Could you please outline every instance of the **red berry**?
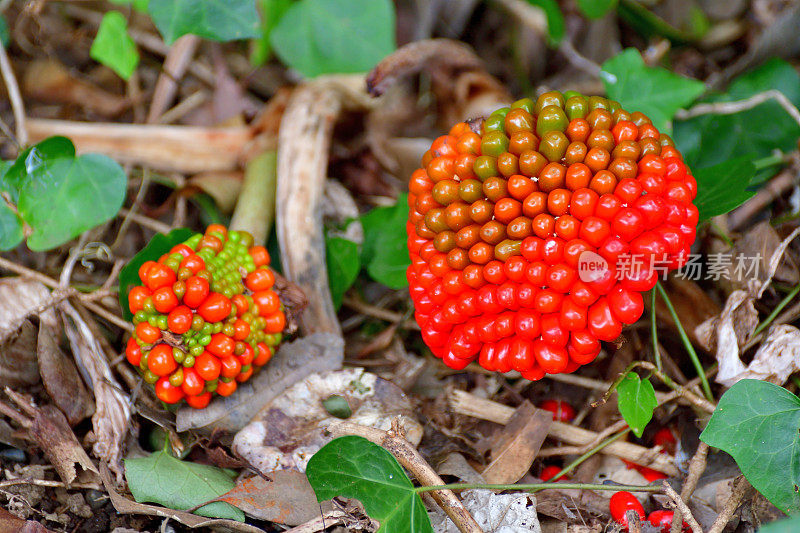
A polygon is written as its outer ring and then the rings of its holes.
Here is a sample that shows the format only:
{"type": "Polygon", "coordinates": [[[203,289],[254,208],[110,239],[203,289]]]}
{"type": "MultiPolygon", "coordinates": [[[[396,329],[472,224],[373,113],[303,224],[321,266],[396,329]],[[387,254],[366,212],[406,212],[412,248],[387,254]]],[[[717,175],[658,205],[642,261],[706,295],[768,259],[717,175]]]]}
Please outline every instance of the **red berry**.
{"type": "Polygon", "coordinates": [[[230,396],[235,391],[237,387],[237,382],[232,379],[227,382],[220,380],[217,385],[216,393],[224,397],[230,396]]]}
{"type": "Polygon", "coordinates": [[[274,285],[275,278],[271,269],[264,267],[255,270],[247,275],[245,282],[246,287],[254,292],[268,290],[274,285]]]}
{"type": "Polygon", "coordinates": [[[205,347],[208,351],[219,358],[223,358],[229,356],[233,353],[235,343],[233,339],[221,333],[212,335],[210,343],[205,347]]]}
{"type": "Polygon", "coordinates": [[[575,418],[576,414],[575,410],[571,405],[566,402],[559,400],[548,399],[541,402],[538,406],[541,409],[552,412],[554,420],[565,422],[570,422],[575,418]]]}
{"type": "Polygon", "coordinates": [[[189,307],[195,309],[201,305],[205,301],[209,294],[209,284],[206,279],[196,276],[192,276],[186,280],[186,289],[183,299],[183,303],[189,307]]]}
{"type": "Polygon", "coordinates": [[[609,507],[610,513],[613,519],[627,529],[628,521],[626,514],[628,510],[633,511],[638,515],[640,520],[645,520],[645,515],[644,510],[641,504],[635,496],[629,492],[625,491],[621,491],[613,494],[609,501],[609,507]]]}
{"type": "Polygon", "coordinates": [[[177,364],[174,359],[172,347],[164,343],[160,343],[152,348],[149,353],[147,360],[147,365],[149,370],[158,376],[168,376],[177,368],[177,364]]]}
{"type": "Polygon", "coordinates": [[[143,286],[135,286],[130,291],[128,295],[129,307],[131,313],[134,314],[143,308],[146,300],[151,297],[152,293],[150,290],[143,286]]]}
{"type": "Polygon", "coordinates": [[[207,351],[205,351],[195,359],[194,369],[200,377],[206,381],[213,381],[219,377],[221,369],[221,365],[219,359],[207,351]]]}
{"type": "Polygon", "coordinates": [[[563,469],[553,465],[549,465],[544,468],[543,469],[539,477],[544,481],[557,481],[561,480],[568,479],[568,475],[565,474],[556,479],[553,478],[563,469]]]}
{"type": "Polygon", "coordinates": [[[258,309],[259,315],[266,316],[278,311],[280,307],[280,301],[276,292],[272,290],[265,290],[252,293],[252,298],[258,309]]]}
{"type": "Polygon", "coordinates": [[[185,396],[181,388],[173,386],[169,381],[168,376],[163,376],[156,382],[155,387],[156,396],[165,403],[170,404],[174,404],[180,401],[185,396]]]}
{"type": "Polygon", "coordinates": [[[126,357],[129,363],[134,366],[138,367],[140,363],[142,355],[141,349],[133,336],[128,341],[126,347],[126,357]]]}
{"type": "Polygon", "coordinates": [[[138,339],[147,344],[153,344],[161,339],[161,331],[158,327],[153,326],[146,322],[140,322],[135,328],[135,334],[138,339]]]}
{"type": "Polygon", "coordinates": [[[155,309],[160,313],[164,314],[168,313],[178,306],[178,299],[173,291],[172,286],[166,286],[158,289],[153,292],[152,298],[155,309]]]}
{"type": "Polygon", "coordinates": [[[187,404],[193,408],[198,409],[203,409],[208,406],[211,400],[212,396],[211,392],[207,392],[194,396],[186,396],[186,400],[187,404]]]}
{"type": "Polygon", "coordinates": [[[270,258],[269,254],[266,249],[262,246],[254,246],[249,249],[249,253],[253,259],[256,266],[258,267],[270,264],[270,258]]]}
{"type": "Polygon", "coordinates": [[[158,263],[153,263],[146,271],[142,281],[152,292],[162,287],[167,287],[172,285],[177,279],[174,271],[162,264],[158,263]]]}
{"type": "Polygon", "coordinates": [[[173,309],[168,316],[168,327],[173,333],[182,334],[188,332],[192,323],[193,315],[192,311],[184,304],[173,309]]]}
{"type": "Polygon", "coordinates": [[[189,397],[198,395],[202,393],[205,387],[205,381],[200,376],[194,368],[184,368],[183,373],[183,381],[181,387],[185,394],[189,397]]]}
{"type": "Polygon", "coordinates": [[[198,308],[198,313],[202,318],[208,322],[218,322],[228,317],[231,314],[232,304],[230,299],[221,294],[212,292],[207,297],[198,308]]]}

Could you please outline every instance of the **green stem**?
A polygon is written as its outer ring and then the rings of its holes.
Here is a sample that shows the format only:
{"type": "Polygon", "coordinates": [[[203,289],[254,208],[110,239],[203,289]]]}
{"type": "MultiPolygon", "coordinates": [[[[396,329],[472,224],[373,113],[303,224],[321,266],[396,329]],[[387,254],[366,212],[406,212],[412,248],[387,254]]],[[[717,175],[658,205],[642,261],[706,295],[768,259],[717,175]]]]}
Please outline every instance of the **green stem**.
{"type": "Polygon", "coordinates": [[[656,311],[656,300],[657,296],[655,286],[651,291],[651,305],[650,309],[651,329],[651,338],[653,346],[654,358],[657,369],[661,372],[662,366],[661,355],[658,346],[656,311]]]}
{"type": "Polygon", "coordinates": [[[664,301],[677,328],[682,341],[699,376],[704,394],[709,401],[713,402],[714,400],[707,377],[694,348],[684,329],[668,295],[661,284],[657,281],[656,287],[664,301]]]}
{"type": "Polygon", "coordinates": [[[800,284],[792,289],[792,291],[784,297],[782,301],[778,304],[764,321],[760,323],[754,331],[751,337],[756,335],[769,326],[772,322],[783,309],[800,291],[800,284]]]}
{"type": "Polygon", "coordinates": [[[590,484],[558,482],[542,482],[544,483],[522,484],[491,484],[473,483],[451,484],[432,486],[427,486],[415,487],[414,491],[418,493],[426,492],[436,490],[450,490],[454,491],[478,489],[495,490],[521,490],[533,492],[549,489],[605,490],[616,491],[643,492],[662,492],[663,488],[659,486],[649,485],[640,486],[616,484],[590,484]]]}
{"type": "Polygon", "coordinates": [[[714,230],[718,237],[725,241],[730,248],[734,248],[734,244],[731,238],[711,219],[710,224],[714,230]]]}
{"type": "Polygon", "coordinates": [[[265,245],[274,218],[277,175],[277,152],[273,150],[261,153],[248,162],[245,171],[244,180],[230,224],[230,229],[248,231],[253,237],[255,245],[265,245]]]}
{"type": "Polygon", "coordinates": [[[768,167],[777,165],[782,164],[787,162],[787,155],[778,149],[777,151],[769,156],[753,161],[753,165],[757,171],[768,167]]]}
{"type": "Polygon", "coordinates": [[[569,473],[587,459],[612,443],[626,435],[630,430],[630,428],[626,428],[618,433],[609,437],[596,446],[577,458],[551,478],[557,480],[562,476],[569,473]]]}

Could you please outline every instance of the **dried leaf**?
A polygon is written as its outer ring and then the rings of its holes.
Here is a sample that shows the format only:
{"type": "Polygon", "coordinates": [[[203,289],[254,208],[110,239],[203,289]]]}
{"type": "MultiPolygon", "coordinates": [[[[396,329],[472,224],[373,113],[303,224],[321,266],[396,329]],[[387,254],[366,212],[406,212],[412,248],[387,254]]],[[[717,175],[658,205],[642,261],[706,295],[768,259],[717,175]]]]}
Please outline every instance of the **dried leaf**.
{"type": "Polygon", "coordinates": [[[719,370],[715,380],[720,383],[744,371],[744,366],[739,358],[739,348],[758,325],[758,314],[754,307],[753,300],[748,293],[742,290],[738,290],[731,293],[721,314],[717,317],[712,318],[697,327],[695,331],[699,344],[709,351],[714,352],[719,365],[719,370]]]}
{"type": "Polygon", "coordinates": [[[180,511],[158,506],[138,503],[121,496],[113,486],[108,468],[105,463],[101,463],[100,474],[103,484],[116,511],[121,514],[135,514],[167,518],[177,521],[190,528],[218,528],[222,530],[235,531],[245,533],[265,533],[262,529],[243,523],[232,520],[207,518],[184,511],[180,511]]]}
{"type": "Polygon", "coordinates": [[[213,198],[217,206],[224,213],[229,213],[233,211],[242,186],[243,178],[243,173],[239,171],[212,171],[195,175],[188,181],[188,185],[198,188],[213,198]]]}
{"type": "Polygon", "coordinates": [[[722,278],[730,281],[731,285],[736,289],[748,290],[753,297],[758,298],[763,294],[773,277],[787,283],[795,284],[800,279],[797,265],[788,257],[784,258],[785,251],[792,239],[798,234],[797,230],[783,241],[768,220],[749,229],[728,254],[723,254],[719,257],[727,268],[722,278]]]}
{"type": "Polygon", "coordinates": [[[97,470],[80,444],[69,426],[66,418],[62,412],[53,406],[47,405],[37,410],[36,415],[33,419],[29,432],[37,444],[41,448],[48,460],[55,468],[62,480],[68,485],[75,481],[76,475],[75,463],[81,465],[83,469],[97,473],[97,470]]]}
{"type": "Polygon", "coordinates": [[[720,362],[720,369],[716,381],[728,387],[743,379],[752,379],[765,380],[782,386],[793,372],[800,370],[800,330],[791,325],[777,325],[772,327],[751,361],[746,368],[738,359],[725,365],[725,374],[722,373],[723,366],[720,362]],[[735,369],[740,371],[733,373],[735,369]]]}
{"type": "Polygon", "coordinates": [[[38,308],[50,301],[50,292],[45,285],[38,281],[16,277],[0,278],[0,302],[4,302],[0,309],[0,347],[13,335],[15,335],[27,317],[36,312],[38,308]]]}
{"type": "Polygon", "coordinates": [[[277,353],[263,369],[249,381],[241,385],[233,395],[224,398],[216,397],[209,406],[201,410],[184,407],[178,411],[176,420],[177,430],[181,432],[191,429],[205,428],[235,432],[246,426],[257,412],[294,383],[304,378],[313,372],[331,370],[340,368],[344,357],[344,343],[340,337],[326,333],[318,333],[281,346],[277,353]]]}
{"type": "Polygon", "coordinates": [[[288,469],[265,473],[269,480],[259,476],[240,480],[232,490],[212,501],[221,501],[226,502],[240,509],[250,516],[264,520],[292,526],[307,522],[320,514],[320,507],[314,492],[305,475],[298,471],[288,469]]]}
{"type": "Polygon", "coordinates": [[[11,388],[32,385],[39,381],[39,368],[35,357],[36,349],[36,328],[29,320],[25,320],[16,335],[9,338],[0,351],[0,381],[11,388]]]}
{"type": "Polygon", "coordinates": [[[412,405],[399,387],[359,368],[352,368],[339,371],[313,374],[292,386],[265,406],[253,420],[235,436],[233,446],[234,453],[264,473],[280,469],[297,469],[303,471],[312,455],[332,439],[327,427],[342,421],[326,411],[323,401],[333,395],[338,395],[346,399],[353,411],[347,422],[386,430],[390,429],[393,421],[398,421],[404,430],[406,439],[416,445],[422,437],[422,427],[415,419],[412,405]]]}
{"type": "Polygon", "coordinates": [[[491,448],[491,463],[483,470],[482,474],[487,483],[494,483],[501,484],[514,483],[521,479],[530,468],[553,422],[552,413],[535,408],[527,399],[521,406],[517,408],[509,422],[495,436],[491,448]]]}
{"type": "Polygon", "coordinates": [[[24,520],[12,514],[4,509],[0,508],[0,533],[50,533],[51,531],[39,523],[33,520],[24,520]]]}
{"type": "MultiPolygon", "coordinates": [[[[489,532],[521,531],[536,533],[542,533],[536,510],[536,498],[531,494],[520,493],[514,494],[496,494],[489,490],[470,490],[460,494],[464,497],[462,502],[478,524],[483,530],[489,532]]],[[[437,508],[430,516],[435,533],[458,533],[459,529],[445,514],[441,509],[437,508]]]]}
{"type": "Polygon", "coordinates": [[[54,310],[49,310],[41,314],[36,353],[43,384],[48,393],[60,410],[66,415],[68,422],[72,426],[94,413],[94,407],[93,402],[82,380],[72,359],[66,356],[61,349],[58,342],[61,333],[54,310]]]}

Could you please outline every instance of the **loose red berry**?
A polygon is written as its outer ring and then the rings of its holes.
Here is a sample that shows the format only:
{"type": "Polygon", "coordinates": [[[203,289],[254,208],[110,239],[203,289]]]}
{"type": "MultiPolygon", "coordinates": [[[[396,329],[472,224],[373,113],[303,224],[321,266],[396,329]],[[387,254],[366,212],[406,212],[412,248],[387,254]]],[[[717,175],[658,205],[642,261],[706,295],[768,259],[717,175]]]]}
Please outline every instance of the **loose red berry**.
{"type": "Polygon", "coordinates": [[[559,400],[548,399],[541,402],[538,406],[541,409],[552,412],[554,420],[565,422],[570,422],[575,418],[576,414],[575,410],[571,405],[566,402],[559,400]]]}
{"type": "Polygon", "coordinates": [[[553,478],[563,469],[553,465],[548,465],[541,471],[540,478],[544,481],[558,481],[568,479],[568,475],[563,475],[556,479],[553,478]]]}
{"type": "Polygon", "coordinates": [[[635,496],[629,492],[625,491],[621,491],[613,494],[609,501],[609,509],[613,519],[627,529],[628,521],[626,514],[628,510],[633,511],[638,515],[640,520],[645,520],[645,515],[644,510],[641,504],[635,496]]]}

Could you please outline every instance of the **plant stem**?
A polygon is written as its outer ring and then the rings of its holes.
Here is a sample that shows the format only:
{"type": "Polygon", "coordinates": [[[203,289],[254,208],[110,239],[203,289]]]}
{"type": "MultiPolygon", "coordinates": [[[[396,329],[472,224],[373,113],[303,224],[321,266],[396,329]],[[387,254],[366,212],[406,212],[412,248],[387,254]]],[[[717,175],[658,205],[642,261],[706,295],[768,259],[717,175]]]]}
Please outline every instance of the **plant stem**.
{"type": "Polygon", "coordinates": [[[657,296],[655,286],[651,291],[651,306],[650,310],[651,328],[651,337],[653,348],[655,364],[658,370],[661,371],[662,367],[661,355],[658,346],[656,311],[656,300],[657,296]]]}
{"type": "Polygon", "coordinates": [[[720,237],[730,248],[734,248],[734,244],[732,240],[721,227],[712,220],[711,219],[710,225],[714,230],[718,237],[720,237]]]}
{"type": "Polygon", "coordinates": [[[772,166],[785,163],[787,162],[787,155],[780,150],[776,150],[776,152],[770,155],[760,159],[753,161],[753,165],[757,171],[772,166]]]}
{"type": "Polygon", "coordinates": [[[450,484],[435,486],[427,486],[415,487],[414,491],[418,493],[436,490],[449,490],[454,491],[478,489],[495,490],[522,490],[532,492],[551,489],[604,490],[638,492],[663,492],[662,487],[652,485],[638,486],[616,484],[592,484],[576,483],[554,482],[542,482],[544,483],[524,484],[488,484],[474,483],[450,484]]]}
{"type": "Polygon", "coordinates": [[[569,473],[587,459],[615,441],[626,435],[630,430],[630,428],[626,428],[618,433],[609,437],[593,448],[583,454],[562,469],[562,470],[552,477],[552,479],[557,480],[562,476],[569,473]]]}
{"type": "Polygon", "coordinates": [[[764,321],[760,323],[754,331],[751,336],[752,337],[759,333],[770,325],[772,322],[783,309],[800,291],[800,285],[795,286],[791,292],[784,297],[782,301],[778,304],[764,321]]]}
{"type": "Polygon", "coordinates": [[[267,151],[260,154],[248,162],[245,172],[244,181],[230,224],[230,229],[247,231],[252,234],[255,245],[264,245],[273,222],[275,210],[275,201],[277,174],[277,153],[273,151],[267,151]]]}
{"type": "Polygon", "coordinates": [[[715,401],[711,392],[710,386],[704,370],[699,360],[699,358],[688,336],[685,331],[667,293],[661,284],[657,281],[656,287],[664,301],[677,328],[682,341],[700,378],[703,391],[706,397],[711,402],[715,401]]]}

